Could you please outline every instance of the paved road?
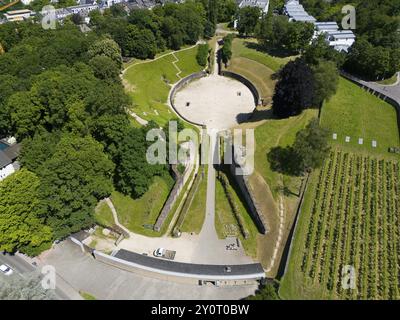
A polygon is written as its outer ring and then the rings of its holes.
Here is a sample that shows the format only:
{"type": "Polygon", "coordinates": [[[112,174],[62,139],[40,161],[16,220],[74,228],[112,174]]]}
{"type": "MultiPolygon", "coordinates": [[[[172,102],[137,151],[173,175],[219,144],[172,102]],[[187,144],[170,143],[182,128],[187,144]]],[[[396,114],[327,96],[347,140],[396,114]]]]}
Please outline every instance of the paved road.
{"type": "Polygon", "coordinates": [[[215,188],[216,172],[213,163],[217,163],[214,161],[217,159],[218,155],[216,148],[216,136],[213,135],[209,137],[209,151],[208,170],[207,183],[206,206],[206,215],[205,220],[200,233],[200,238],[203,238],[208,241],[214,241],[218,239],[216,232],[215,225],[215,188]]]}
{"type": "Polygon", "coordinates": [[[370,88],[371,87],[379,90],[383,90],[384,93],[392,98],[396,100],[400,103],[400,71],[398,74],[398,80],[396,84],[394,85],[381,85],[374,83],[368,83],[370,88]]]}
{"type": "MultiPolygon", "coordinates": [[[[381,85],[377,83],[373,82],[369,82],[358,79],[356,77],[352,76],[351,77],[359,83],[366,87],[376,90],[376,91],[386,95],[400,103],[400,81],[397,81],[397,84],[393,85],[381,85]]],[[[400,78],[400,73],[398,73],[398,78],[400,78]]]]}
{"type": "MultiPolygon", "coordinates": [[[[24,276],[24,274],[30,273],[35,271],[39,271],[34,266],[30,264],[26,261],[18,256],[15,256],[0,254],[0,263],[9,265],[14,271],[15,272],[22,276],[24,276]]],[[[63,292],[59,286],[55,290],[55,294],[58,299],[61,300],[70,300],[70,298],[64,291],[63,292]]]]}

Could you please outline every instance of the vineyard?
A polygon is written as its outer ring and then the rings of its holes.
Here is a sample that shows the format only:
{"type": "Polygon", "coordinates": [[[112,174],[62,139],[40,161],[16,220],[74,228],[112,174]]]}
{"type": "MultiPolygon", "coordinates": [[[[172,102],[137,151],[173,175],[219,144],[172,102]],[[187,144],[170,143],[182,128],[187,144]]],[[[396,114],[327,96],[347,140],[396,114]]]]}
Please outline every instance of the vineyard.
{"type": "Polygon", "coordinates": [[[400,171],[399,162],[362,155],[335,151],[330,154],[323,167],[312,179],[302,214],[303,231],[295,237],[299,249],[297,265],[295,263],[296,272],[301,272],[302,282],[312,290],[318,288],[326,298],[353,299],[399,299],[399,283],[400,245],[399,241],[400,219],[400,171]],[[342,270],[343,266],[353,266],[355,273],[355,286],[353,290],[342,288],[342,270]]]}

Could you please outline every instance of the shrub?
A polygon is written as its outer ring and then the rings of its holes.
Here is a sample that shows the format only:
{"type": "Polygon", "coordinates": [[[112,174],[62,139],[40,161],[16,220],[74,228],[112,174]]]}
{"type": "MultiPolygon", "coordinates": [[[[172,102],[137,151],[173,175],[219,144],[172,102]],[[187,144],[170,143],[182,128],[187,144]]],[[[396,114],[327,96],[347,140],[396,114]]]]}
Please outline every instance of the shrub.
{"type": "Polygon", "coordinates": [[[205,67],[207,64],[208,55],[209,51],[209,45],[207,44],[202,44],[198,46],[198,49],[196,57],[197,63],[202,66],[205,67]]]}

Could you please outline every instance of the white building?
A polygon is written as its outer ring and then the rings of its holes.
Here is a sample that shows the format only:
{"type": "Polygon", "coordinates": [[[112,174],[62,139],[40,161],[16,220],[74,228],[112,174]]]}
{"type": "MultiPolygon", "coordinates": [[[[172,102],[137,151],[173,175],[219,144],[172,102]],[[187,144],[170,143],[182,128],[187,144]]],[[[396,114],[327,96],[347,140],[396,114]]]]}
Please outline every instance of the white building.
{"type": "Polygon", "coordinates": [[[284,7],[284,13],[289,17],[289,21],[296,21],[309,22],[315,24],[315,28],[314,39],[324,33],[326,42],[337,51],[343,51],[347,52],[350,47],[352,46],[355,41],[356,36],[354,34],[351,30],[339,30],[339,25],[335,22],[317,22],[315,18],[308,14],[298,0],[288,0],[284,7]]]}
{"type": "Polygon", "coordinates": [[[325,37],[328,44],[336,50],[339,51],[343,51],[347,52],[350,47],[352,46],[355,41],[356,37],[352,30],[339,30],[339,25],[335,22],[315,22],[315,28],[314,39],[324,33],[325,37]]]}
{"type": "Polygon", "coordinates": [[[23,9],[21,10],[17,10],[7,11],[4,15],[7,20],[7,21],[11,22],[16,21],[22,21],[27,19],[34,15],[33,11],[27,9],[23,9]]]}
{"type": "Polygon", "coordinates": [[[336,31],[328,32],[326,37],[327,41],[332,48],[333,46],[335,50],[348,52],[348,49],[354,44],[356,37],[354,33],[350,30],[340,30],[336,31]]]}
{"type": "Polygon", "coordinates": [[[312,16],[307,13],[304,8],[299,2],[298,0],[290,0],[286,2],[286,3],[283,10],[285,14],[289,17],[289,21],[297,21],[315,23],[316,19],[312,16]]]}
{"type": "Polygon", "coordinates": [[[120,0],[103,0],[102,2],[103,6],[110,8],[113,5],[125,2],[126,2],[128,1],[120,0]]]}
{"type": "Polygon", "coordinates": [[[241,8],[249,6],[250,7],[259,7],[263,13],[267,13],[269,8],[269,0],[240,0],[238,4],[238,7],[241,8]]]}
{"type": "Polygon", "coordinates": [[[19,144],[15,144],[11,146],[5,145],[7,144],[2,143],[1,146],[6,146],[6,148],[2,150],[0,150],[0,181],[4,179],[19,169],[19,164],[16,160],[19,154],[20,149],[20,145],[19,144]]]}
{"type": "Polygon", "coordinates": [[[71,14],[77,14],[86,15],[90,12],[94,10],[98,10],[100,6],[95,3],[94,4],[87,4],[74,6],[68,7],[66,9],[73,13],[71,14]]]}

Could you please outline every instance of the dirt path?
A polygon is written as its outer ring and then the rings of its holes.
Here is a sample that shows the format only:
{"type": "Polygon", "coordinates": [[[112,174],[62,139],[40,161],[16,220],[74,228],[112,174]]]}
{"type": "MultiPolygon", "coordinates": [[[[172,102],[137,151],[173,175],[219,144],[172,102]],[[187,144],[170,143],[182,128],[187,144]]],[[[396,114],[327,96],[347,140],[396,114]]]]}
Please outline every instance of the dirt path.
{"type": "Polygon", "coordinates": [[[177,57],[173,51],[172,55],[175,59],[176,60],[172,62],[172,63],[178,72],[177,71],[176,75],[180,80],[181,78],[180,73],[181,75],[182,71],[178,66],[176,63],[180,61],[177,57]]]}

